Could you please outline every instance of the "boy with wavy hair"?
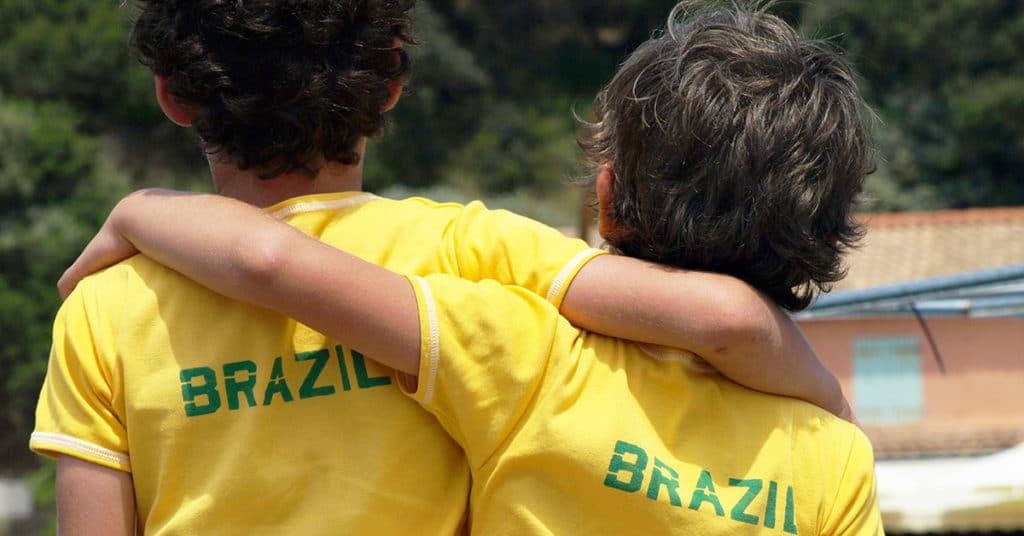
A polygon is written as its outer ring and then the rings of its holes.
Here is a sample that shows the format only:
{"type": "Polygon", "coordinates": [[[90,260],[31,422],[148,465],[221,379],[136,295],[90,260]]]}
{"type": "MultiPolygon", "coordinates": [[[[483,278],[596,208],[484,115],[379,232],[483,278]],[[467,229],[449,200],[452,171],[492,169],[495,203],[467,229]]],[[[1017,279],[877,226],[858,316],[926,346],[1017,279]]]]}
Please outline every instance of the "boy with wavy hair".
{"type": "Polygon", "coordinates": [[[678,4],[664,36],[644,43],[629,58],[596,100],[598,122],[586,125],[580,143],[595,171],[603,237],[622,254],[687,269],[728,273],[751,284],[788,310],[805,309],[817,291],[827,289],[846,274],[841,267],[842,255],[860,239],[862,231],[853,214],[866,176],[873,168],[867,110],[848,65],[824,43],[803,39],[782,21],[763,12],[747,14],[740,11],[702,12],[698,2],[678,4]]]}
{"type": "MultiPolygon", "coordinates": [[[[69,294],[55,324],[55,343],[31,445],[36,451],[58,456],[61,522],[78,530],[127,531],[136,506],[144,530],[204,533],[256,532],[451,533],[464,521],[470,471],[473,475],[472,529],[481,533],[601,532],[629,520],[606,520],[648,477],[650,505],[677,507],[680,480],[705,463],[689,508],[712,522],[725,501],[765,508],[763,527],[789,528],[825,505],[820,491],[844,483],[862,500],[853,514],[822,520],[833,524],[870,510],[870,476],[860,465],[871,453],[856,430],[803,403],[749,392],[718,376],[693,372],[694,354],[634,344],[577,330],[558,314],[608,334],[689,349],[754,387],[805,396],[842,412],[842,396],[789,319],[743,283],[722,275],[677,271],[597,252],[539,225],[503,212],[417,200],[391,201],[359,193],[363,142],[398,96],[401,54],[393,45],[407,39],[404,3],[289,2],[261,3],[146,2],[134,40],[157,77],[157,98],[170,120],[196,127],[208,150],[215,186],[225,197],[147,191],[125,199],[60,285],[69,294]],[[760,435],[785,422],[795,446],[817,438],[823,451],[803,450],[811,464],[833,462],[823,450],[838,450],[858,465],[848,478],[831,465],[819,480],[784,475],[793,465],[749,451],[762,438],[777,452],[787,441],[760,435]],[[83,274],[136,252],[129,240],[157,260],[233,298],[277,309],[301,322],[217,296],[147,258],[135,257],[78,282],[83,274]],[[715,480],[747,463],[762,486],[750,497],[730,488],[714,495],[715,480]],[[395,272],[430,276],[415,282],[320,243],[274,218],[395,272]],[[729,463],[706,458],[715,443],[739,441],[729,463]],[[439,418],[435,421],[397,388],[417,389],[414,397],[439,418]],[[742,433],[735,415],[750,410],[751,433],[742,433]],[[686,448],[678,436],[706,434],[709,439],[686,448]],[[112,506],[117,514],[98,518],[94,512],[112,506]],[[350,114],[367,121],[337,123],[350,114]],[[649,466],[644,448],[658,453],[649,466]],[[568,410],[563,427],[556,409],[568,410]]],[[[663,528],[677,523],[659,513],[651,521],[663,528]]]]}

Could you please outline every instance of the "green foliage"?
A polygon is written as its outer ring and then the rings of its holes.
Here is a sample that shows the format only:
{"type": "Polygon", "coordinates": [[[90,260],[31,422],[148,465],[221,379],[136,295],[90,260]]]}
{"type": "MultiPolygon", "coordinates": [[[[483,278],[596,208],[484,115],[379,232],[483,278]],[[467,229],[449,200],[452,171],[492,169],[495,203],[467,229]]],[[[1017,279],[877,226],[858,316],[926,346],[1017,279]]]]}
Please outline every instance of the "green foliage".
{"type": "Polygon", "coordinates": [[[500,102],[488,106],[476,135],[466,142],[455,156],[448,173],[449,180],[469,191],[485,195],[503,194],[523,190],[538,196],[556,189],[564,188],[576,167],[576,147],[571,110],[568,104],[549,111],[542,111],[534,106],[524,108],[509,102],[500,102]]]}
{"type": "Polygon", "coordinates": [[[73,110],[63,105],[39,105],[6,101],[0,111],[0,150],[4,151],[0,164],[0,207],[3,211],[1,218],[8,218],[27,203],[48,204],[65,198],[75,189],[75,183],[67,179],[90,174],[94,165],[93,156],[96,146],[93,140],[73,134],[79,120],[73,110]]]}
{"type": "Polygon", "coordinates": [[[167,175],[191,177],[205,173],[205,163],[199,156],[194,138],[173,127],[165,119],[153,99],[153,77],[132,57],[127,45],[130,26],[130,2],[114,0],[0,0],[0,95],[27,101],[61,102],[74,109],[80,119],[79,130],[103,137],[105,146],[124,147],[113,165],[128,172],[143,184],[181,185],[180,179],[168,180],[167,175]]]}
{"type": "Polygon", "coordinates": [[[911,210],[937,209],[943,207],[937,191],[932,185],[916,183],[913,175],[908,174],[908,170],[916,169],[911,148],[904,139],[899,137],[900,133],[892,129],[888,129],[879,133],[877,139],[880,146],[885,147],[888,157],[880,160],[876,172],[868,176],[865,187],[863,210],[870,212],[895,212],[911,210]]]}
{"type": "Polygon", "coordinates": [[[961,0],[947,1],[827,0],[811,7],[804,17],[807,27],[824,26],[823,34],[836,36],[864,77],[866,90],[889,132],[879,137],[883,140],[900,139],[896,145],[880,144],[889,171],[898,179],[891,181],[894,195],[905,200],[895,204],[904,208],[956,207],[1024,204],[1024,184],[1017,177],[1024,164],[1024,124],[1017,119],[1024,111],[1024,62],[1019,52],[1024,48],[1024,4],[1015,0],[961,0]],[[926,198],[932,199],[923,205],[915,204],[926,198]]]}
{"type": "Polygon", "coordinates": [[[392,123],[382,140],[370,147],[364,180],[368,189],[377,190],[398,184],[421,187],[441,182],[442,169],[455,152],[478,127],[478,119],[482,112],[482,98],[491,86],[491,78],[477,63],[474,54],[454,40],[444,19],[423,1],[416,6],[417,38],[419,45],[410,47],[409,53],[413,63],[413,78],[391,116],[392,123]]]}
{"type": "Polygon", "coordinates": [[[51,0],[43,2],[28,0],[4,0],[0,5],[0,45],[0,86],[6,89],[8,96],[68,102],[81,112],[91,128],[102,128],[121,123],[155,125],[162,122],[162,117],[152,98],[152,77],[136,65],[126,46],[129,25],[127,9],[113,0],[51,0]]]}
{"type": "Polygon", "coordinates": [[[432,4],[453,22],[453,33],[477,54],[480,62],[493,77],[498,94],[513,95],[521,99],[539,96],[563,95],[591,98],[595,88],[605,81],[625,54],[649,36],[652,29],[662,25],[675,0],[521,0],[514,2],[468,2],[456,0],[435,0],[432,4]]]}
{"type": "Polygon", "coordinates": [[[31,415],[45,369],[49,346],[50,325],[59,302],[55,287],[56,280],[102,221],[107,210],[128,188],[127,182],[115,176],[97,173],[95,155],[97,140],[78,132],[79,116],[66,105],[28,103],[0,99],[0,282],[0,369],[5,371],[0,397],[5,433],[0,440],[0,450],[6,459],[25,458],[25,437],[31,428],[31,415]]]}

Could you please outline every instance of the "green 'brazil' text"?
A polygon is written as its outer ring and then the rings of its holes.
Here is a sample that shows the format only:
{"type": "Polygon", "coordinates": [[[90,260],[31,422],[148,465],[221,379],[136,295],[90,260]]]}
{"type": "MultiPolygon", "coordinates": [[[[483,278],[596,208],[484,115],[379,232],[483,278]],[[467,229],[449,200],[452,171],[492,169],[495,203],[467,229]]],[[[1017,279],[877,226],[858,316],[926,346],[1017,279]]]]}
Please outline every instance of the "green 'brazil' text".
{"type": "MultiPolygon", "coordinates": [[[[292,402],[297,395],[300,400],[335,394],[338,386],[322,382],[321,375],[332,362],[336,362],[340,372],[341,390],[348,391],[353,389],[343,347],[339,345],[334,348],[334,355],[327,349],[297,353],[294,358],[296,362],[308,362],[308,368],[300,384],[297,378],[292,378],[290,384],[284,373],[282,357],[275,357],[268,380],[265,384],[257,385],[259,377],[257,363],[249,360],[225,363],[219,371],[209,367],[198,367],[180,370],[181,389],[185,413],[189,417],[196,417],[215,413],[221,410],[225,401],[229,410],[236,411],[244,404],[250,408],[258,405],[267,406],[277,401],[292,402]]],[[[357,351],[351,350],[351,366],[357,389],[367,389],[389,385],[392,381],[389,376],[371,377],[367,370],[365,357],[357,351]]]]}
{"type": "MultiPolygon", "coordinates": [[[[664,489],[670,504],[677,507],[683,507],[678,472],[655,456],[649,478],[646,473],[650,459],[648,454],[643,448],[621,440],[616,443],[614,452],[603,485],[629,493],[635,493],[642,490],[647,479],[646,497],[657,502],[664,489]]],[[[742,497],[729,510],[729,519],[752,525],[761,525],[770,529],[776,528],[781,486],[777,482],[758,479],[739,479],[729,478],[728,487],[745,489],[742,497]],[[762,493],[766,494],[764,511],[751,512],[751,505],[762,493]]],[[[706,469],[701,471],[689,499],[687,507],[692,510],[712,509],[719,518],[726,515],[725,506],[718,497],[711,473],[706,469]]],[[[798,531],[795,521],[793,486],[787,486],[785,490],[784,511],[781,529],[787,533],[797,535],[798,531]]]]}

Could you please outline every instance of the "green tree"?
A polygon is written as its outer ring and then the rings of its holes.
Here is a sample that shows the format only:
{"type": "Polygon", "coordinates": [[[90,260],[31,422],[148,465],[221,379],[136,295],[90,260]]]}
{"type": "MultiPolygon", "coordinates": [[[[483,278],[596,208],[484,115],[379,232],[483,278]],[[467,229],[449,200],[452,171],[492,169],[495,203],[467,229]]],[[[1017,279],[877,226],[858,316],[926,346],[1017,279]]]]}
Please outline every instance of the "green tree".
{"type": "Polygon", "coordinates": [[[478,130],[459,150],[446,170],[449,181],[461,185],[463,189],[481,196],[518,192],[541,197],[556,188],[564,188],[576,170],[576,143],[574,133],[574,121],[569,103],[559,102],[545,109],[535,106],[519,105],[509,101],[501,101],[489,105],[478,130]]]}
{"type": "Polygon", "coordinates": [[[152,80],[131,56],[126,45],[129,28],[128,11],[120,1],[52,0],[39,2],[22,0],[1,0],[0,6],[0,50],[0,84],[11,97],[67,102],[82,113],[86,127],[96,130],[122,123],[151,127],[163,122],[152,96],[152,80]]]}
{"type": "Polygon", "coordinates": [[[114,175],[97,173],[95,157],[96,139],[78,133],[79,117],[67,105],[31,103],[0,99],[0,268],[0,369],[5,371],[0,397],[0,424],[6,431],[0,438],[0,452],[5,460],[26,459],[25,441],[32,426],[32,413],[45,370],[50,342],[50,327],[59,302],[55,282],[99,225],[114,202],[128,190],[128,183],[114,175]]]}
{"type": "Polygon", "coordinates": [[[1016,177],[1024,163],[1024,124],[1015,119],[1024,113],[1024,64],[1020,52],[1024,47],[1024,4],[1015,0],[909,0],[904,2],[827,0],[809,7],[804,17],[808,28],[821,27],[823,35],[835,35],[864,77],[867,94],[884,122],[878,139],[892,144],[881,146],[886,174],[875,183],[885,183],[896,196],[896,203],[882,204],[884,208],[923,208],[1024,204],[1024,182],[1016,177]]]}
{"type": "Polygon", "coordinates": [[[152,75],[135,60],[128,48],[131,3],[118,0],[0,0],[0,86],[8,98],[65,103],[80,116],[80,130],[102,138],[101,150],[116,160],[112,163],[144,184],[182,185],[195,183],[194,177],[207,173],[194,137],[166,121],[155,102],[152,75]]]}
{"type": "Polygon", "coordinates": [[[366,172],[366,184],[369,189],[378,190],[398,184],[414,187],[430,186],[441,181],[443,168],[462,144],[479,128],[479,119],[483,111],[483,98],[491,89],[491,76],[482,69],[473,53],[455,40],[445,20],[425,2],[419,2],[415,11],[417,45],[408,48],[413,67],[413,76],[396,108],[390,112],[392,124],[382,138],[373,144],[369,150],[366,172]]]}

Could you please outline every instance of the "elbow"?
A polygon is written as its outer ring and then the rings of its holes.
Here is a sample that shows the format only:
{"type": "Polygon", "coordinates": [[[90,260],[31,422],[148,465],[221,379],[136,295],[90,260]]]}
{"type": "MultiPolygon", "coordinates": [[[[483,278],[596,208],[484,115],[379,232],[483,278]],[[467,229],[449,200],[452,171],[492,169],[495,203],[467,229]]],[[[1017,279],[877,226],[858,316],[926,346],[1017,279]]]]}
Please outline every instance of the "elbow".
{"type": "Polygon", "coordinates": [[[236,287],[243,291],[248,292],[271,289],[277,286],[289,257],[288,254],[289,242],[282,232],[259,233],[255,239],[240,240],[235,244],[231,255],[236,283],[236,287]]]}
{"type": "Polygon", "coordinates": [[[722,356],[746,356],[755,355],[780,346],[783,342],[779,339],[780,323],[786,320],[785,313],[767,298],[744,284],[743,288],[735,288],[717,321],[718,339],[725,342],[716,346],[716,353],[722,356]]]}

